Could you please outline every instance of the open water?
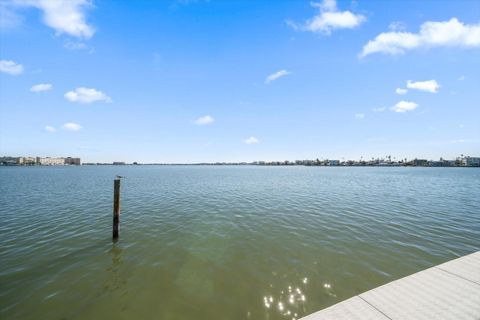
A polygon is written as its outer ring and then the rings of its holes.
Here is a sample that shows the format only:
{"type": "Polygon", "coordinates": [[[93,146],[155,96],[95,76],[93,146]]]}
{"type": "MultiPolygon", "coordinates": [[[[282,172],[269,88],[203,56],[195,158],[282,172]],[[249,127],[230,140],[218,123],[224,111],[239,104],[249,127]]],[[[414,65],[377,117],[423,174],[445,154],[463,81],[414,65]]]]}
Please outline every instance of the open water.
{"type": "Polygon", "coordinates": [[[480,250],[480,170],[475,168],[402,168],[203,166],[71,166],[67,167],[0,167],[0,319],[176,319],[263,319],[274,320],[298,318],[385,283],[468,253],[480,250]],[[114,245],[111,240],[113,179],[118,174],[122,175],[120,240],[114,245]]]}

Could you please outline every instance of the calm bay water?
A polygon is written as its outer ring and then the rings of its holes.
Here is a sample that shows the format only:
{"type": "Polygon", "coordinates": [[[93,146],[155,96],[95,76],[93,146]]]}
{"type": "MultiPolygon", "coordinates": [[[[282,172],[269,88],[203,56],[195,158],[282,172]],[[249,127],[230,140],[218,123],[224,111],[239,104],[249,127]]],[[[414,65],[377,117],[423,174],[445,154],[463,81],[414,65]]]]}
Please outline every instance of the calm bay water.
{"type": "Polygon", "coordinates": [[[366,168],[156,166],[85,166],[81,167],[0,167],[0,319],[287,319],[298,318],[382,284],[447,260],[480,250],[480,170],[461,168],[366,168]],[[120,241],[113,246],[111,238],[113,178],[118,174],[126,176],[122,183],[120,241]]]}

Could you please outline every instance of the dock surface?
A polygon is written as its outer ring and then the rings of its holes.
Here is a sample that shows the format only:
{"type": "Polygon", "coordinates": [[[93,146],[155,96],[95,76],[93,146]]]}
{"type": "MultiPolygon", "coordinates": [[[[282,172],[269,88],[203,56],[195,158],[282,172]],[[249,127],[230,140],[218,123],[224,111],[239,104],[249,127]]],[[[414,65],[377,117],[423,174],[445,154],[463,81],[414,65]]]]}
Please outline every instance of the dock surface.
{"type": "Polygon", "coordinates": [[[368,320],[433,319],[454,319],[458,320],[469,319],[480,320],[480,251],[439,265],[386,284],[351,298],[305,317],[300,320],[325,320],[329,319],[344,320],[368,320]]]}

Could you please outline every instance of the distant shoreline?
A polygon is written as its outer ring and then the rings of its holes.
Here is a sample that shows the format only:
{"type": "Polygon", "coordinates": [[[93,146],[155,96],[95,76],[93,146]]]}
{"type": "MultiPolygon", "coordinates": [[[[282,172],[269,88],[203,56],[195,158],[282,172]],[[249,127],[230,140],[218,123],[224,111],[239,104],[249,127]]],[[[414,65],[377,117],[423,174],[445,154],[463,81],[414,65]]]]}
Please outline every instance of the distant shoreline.
{"type": "Polygon", "coordinates": [[[191,165],[218,166],[230,165],[231,166],[305,166],[354,167],[480,167],[480,157],[474,157],[461,155],[454,160],[446,160],[442,158],[435,160],[420,159],[416,158],[411,160],[405,158],[397,160],[395,157],[388,156],[384,158],[372,158],[368,160],[340,160],[322,159],[306,160],[264,161],[242,162],[214,162],[184,163],[142,163],[136,162],[128,163],[124,161],[102,162],[86,162],[82,163],[81,158],[77,158],[69,157],[65,158],[61,157],[55,158],[48,157],[44,158],[40,157],[0,157],[0,166],[49,166],[112,165],[116,166],[125,165],[172,165],[176,166],[191,165]]]}
{"type": "Polygon", "coordinates": [[[451,166],[445,165],[442,166],[428,165],[367,165],[318,165],[276,164],[252,164],[250,163],[246,164],[224,163],[154,163],[132,164],[91,163],[87,163],[79,165],[4,165],[0,164],[0,167],[72,167],[85,167],[108,166],[118,167],[129,166],[200,166],[219,167],[223,166],[254,167],[327,167],[340,168],[345,167],[388,168],[397,168],[401,167],[408,168],[459,168],[480,168],[480,166],[476,166],[472,165],[468,166],[462,165],[455,165],[451,166]]]}

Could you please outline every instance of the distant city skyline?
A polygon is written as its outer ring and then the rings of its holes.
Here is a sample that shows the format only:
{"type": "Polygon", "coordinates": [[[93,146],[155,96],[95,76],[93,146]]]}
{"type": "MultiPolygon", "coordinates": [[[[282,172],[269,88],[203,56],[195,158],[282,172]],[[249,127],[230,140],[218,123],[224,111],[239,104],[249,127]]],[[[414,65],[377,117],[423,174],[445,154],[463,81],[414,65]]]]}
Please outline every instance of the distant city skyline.
{"type": "Polygon", "coordinates": [[[52,7],[47,1],[27,1],[1,1],[0,10],[0,156],[59,156],[67,154],[82,158],[82,162],[177,163],[270,161],[325,158],[343,160],[380,158],[389,155],[396,158],[454,159],[460,155],[480,156],[480,1],[439,2],[371,1],[287,1],[275,2],[190,1],[136,2],[75,0],[61,2],[52,7]]]}
{"type": "Polygon", "coordinates": [[[259,160],[247,162],[177,162],[173,163],[151,162],[139,162],[135,161],[131,162],[122,161],[102,162],[82,162],[81,158],[77,157],[68,157],[8,156],[0,156],[0,166],[25,166],[40,165],[44,166],[59,165],[131,165],[195,165],[265,165],[269,166],[281,165],[324,166],[418,166],[441,167],[480,167],[480,157],[474,157],[462,154],[454,159],[446,159],[442,157],[438,159],[425,159],[416,157],[412,159],[404,158],[396,158],[389,155],[380,158],[368,157],[357,159],[334,159],[321,157],[314,159],[281,160],[269,161],[259,160]]]}

